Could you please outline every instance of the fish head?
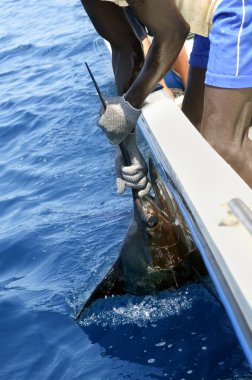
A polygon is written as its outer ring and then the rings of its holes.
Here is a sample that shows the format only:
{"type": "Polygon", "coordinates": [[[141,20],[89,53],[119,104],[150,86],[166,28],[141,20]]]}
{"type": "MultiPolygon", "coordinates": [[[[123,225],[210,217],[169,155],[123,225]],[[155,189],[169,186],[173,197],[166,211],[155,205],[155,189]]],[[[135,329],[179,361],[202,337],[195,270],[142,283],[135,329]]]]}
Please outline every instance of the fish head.
{"type": "Polygon", "coordinates": [[[172,224],[168,217],[162,210],[151,195],[146,196],[137,198],[135,204],[137,212],[138,222],[140,222],[142,228],[144,232],[144,236],[145,240],[149,240],[150,246],[160,246],[161,243],[160,238],[164,244],[169,245],[174,243],[177,239],[173,236],[172,229],[172,224]]]}
{"type": "Polygon", "coordinates": [[[152,194],[142,197],[135,197],[135,218],[138,224],[141,224],[143,238],[149,245],[151,252],[153,267],[165,269],[172,269],[185,260],[191,250],[193,245],[190,233],[176,204],[172,196],[168,191],[152,160],[153,159],[149,159],[149,171],[152,187],[152,194]]]}

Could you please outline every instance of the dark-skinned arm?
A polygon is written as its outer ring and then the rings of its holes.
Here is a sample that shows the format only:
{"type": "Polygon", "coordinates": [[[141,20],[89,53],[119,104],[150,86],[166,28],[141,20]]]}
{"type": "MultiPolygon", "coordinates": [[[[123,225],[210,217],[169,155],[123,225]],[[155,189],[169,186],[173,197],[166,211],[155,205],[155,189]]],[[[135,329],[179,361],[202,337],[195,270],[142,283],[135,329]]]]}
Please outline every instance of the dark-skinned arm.
{"type": "Polygon", "coordinates": [[[128,21],[122,8],[108,1],[94,0],[82,0],[82,3],[87,13],[98,33],[110,43],[112,50],[112,63],[118,92],[119,96],[126,92],[125,98],[134,108],[141,108],[145,99],[164,75],[172,66],[176,59],[180,51],[189,32],[189,27],[180,13],[172,0],[129,0],[127,1],[143,24],[147,26],[153,32],[154,38],[145,61],[143,56],[141,44],[128,21]]]}
{"type": "MultiPolygon", "coordinates": [[[[145,61],[143,54],[141,43],[135,34],[122,8],[108,1],[94,0],[82,0],[83,5],[91,21],[99,34],[110,43],[112,50],[112,61],[116,84],[119,96],[110,98],[106,102],[106,110],[100,118],[98,124],[103,130],[109,140],[113,144],[123,146],[125,151],[132,154],[128,161],[132,163],[135,161],[135,150],[131,149],[130,133],[133,132],[141,112],[141,108],[145,99],[172,65],[181,49],[190,28],[183,18],[172,0],[128,0],[129,4],[140,20],[153,32],[154,38],[145,61]]],[[[137,184],[137,189],[142,191],[142,195],[147,194],[149,190],[148,183],[143,165],[139,165],[136,175],[142,174],[137,184]],[[141,185],[141,178],[146,179],[145,183],[141,185]]],[[[129,181],[128,176],[124,178],[132,188],[136,181],[129,181]]]]}
{"type": "Polygon", "coordinates": [[[123,95],[129,88],[135,79],[142,67],[144,62],[144,57],[140,40],[136,36],[127,18],[123,9],[111,2],[98,0],[82,0],[82,3],[85,10],[99,35],[105,39],[110,43],[112,51],[112,63],[118,95],[123,95]]]}
{"type": "Polygon", "coordinates": [[[140,42],[134,32],[122,8],[109,1],[93,0],[82,0],[83,5],[98,33],[110,43],[112,48],[112,63],[119,97],[108,98],[105,113],[100,117],[98,124],[103,130],[112,144],[120,144],[134,129],[141,112],[143,102],[163,76],[173,64],[182,47],[189,30],[189,26],[183,18],[172,0],[128,0],[129,4],[140,20],[153,32],[154,38],[144,63],[143,53],[140,42]]]}
{"type": "Polygon", "coordinates": [[[144,100],[164,75],[172,66],[176,59],[180,51],[189,32],[189,27],[172,0],[128,0],[128,2],[139,19],[145,25],[152,31],[154,37],[143,67],[135,80],[125,95],[125,99],[134,107],[141,108],[144,100]]]}

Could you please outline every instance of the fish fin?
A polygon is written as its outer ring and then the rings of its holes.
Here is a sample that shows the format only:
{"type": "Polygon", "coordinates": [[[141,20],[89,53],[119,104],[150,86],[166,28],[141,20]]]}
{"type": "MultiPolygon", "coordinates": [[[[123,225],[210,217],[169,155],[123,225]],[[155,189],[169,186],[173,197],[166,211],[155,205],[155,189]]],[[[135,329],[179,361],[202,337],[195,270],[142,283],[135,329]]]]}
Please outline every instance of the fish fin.
{"type": "Polygon", "coordinates": [[[78,320],[85,309],[89,307],[91,303],[97,299],[101,298],[105,298],[107,296],[117,295],[121,295],[125,294],[125,284],[123,276],[121,262],[119,257],[111,268],[107,273],[104,278],[97,286],[91,294],[78,313],[75,320],[78,320]]]}

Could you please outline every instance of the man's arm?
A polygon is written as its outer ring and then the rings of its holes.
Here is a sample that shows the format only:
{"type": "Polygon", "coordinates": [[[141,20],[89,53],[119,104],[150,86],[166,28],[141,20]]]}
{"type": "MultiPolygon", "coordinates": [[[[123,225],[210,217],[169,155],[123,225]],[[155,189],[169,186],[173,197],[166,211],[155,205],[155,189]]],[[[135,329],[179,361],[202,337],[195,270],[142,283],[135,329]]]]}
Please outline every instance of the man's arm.
{"type": "Polygon", "coordinates": [[[144,58],[141,43],[135,34],[127,18],[123,9],[109,1],[93,0],[81,0],[84,7],[97,32],[110,43],[112,51],[112,63],[118,95],[123,95],[129,88],[138,74],[144,62],[144,58]]]}
{"type": "Polygon", "coordinates": [[[154,37],[150,48],[143,66],[139,74],[125,95],[125,99],[134,107],[141,108],[144,100],[164,75],[172,66],[180,51],[189,32],[189,27],[172,0],[128,0],[128,2],[139,19],[145,25],[152,31],[154,37]]]}
{"type": "MultiPolygon", "coordinates": [[[[110,43],[112,48],[112,60],[118,94],[123,95],[108,99],[105,112],[100,118],[98,123],[105,133],[110,142],[116,145],[124,142],[135,127],[141,111],[144,100],[172,65],[181,49],[189,30],[189,26],[182,17],[172,0],[129,0],[129,3],[143,24],[152,30],[154,36],[152,44],[145,61],[140,41],[136,36],[125,14],[123,9],[108,1],[94,0],[81,0],[86,11],[98,33],[110,43]]],[[[141,171],[145,177],[144,168],[140,165],[141,171]]],[[[143,193],[147,193],[149,189],[145,188],[143,193]]],[[[135,160],[132,156],[131,164],[135,160]]]]}
{"type": "Polygon", "coordinates": [[[140,109],[145,99],[164,75],[172,66],[180,51],[189,32],[189,26],[185,21],[172,0],[128,0],[129,4],[142,23],[152,30],[154,38],[145,61],[144,59],[140,42],[134,33],[132,28],[123,10],[118,6],[108,1],[94,0],[81,0],[86,11],[98,33],[110,43],[112,48],[112,61],[115,78],[119,96],[126,92],[125,99],[134,107],[140,109]]]}
{"type": "Polygon", "coordinates": [[[99,120],[98,124],[103,130],[109,140],[113,144],[120,144],[134,129],[140,114],[143,103],[146,98],[163,76],[170,69],[182,47],[189,31],[189,27],[172,0],[128,0],[129,4],[142,23],[151,29],[154,37],[146,58],[141,68],[141,64],[144,59],[141,44],[127,18],[123,9],[111,2],[98,0],[82,0],[85,9],[99,34],[110,42],[112,49],[112,59],[118,93],[120,96],[108,99],[106,110],[99,120]]]}

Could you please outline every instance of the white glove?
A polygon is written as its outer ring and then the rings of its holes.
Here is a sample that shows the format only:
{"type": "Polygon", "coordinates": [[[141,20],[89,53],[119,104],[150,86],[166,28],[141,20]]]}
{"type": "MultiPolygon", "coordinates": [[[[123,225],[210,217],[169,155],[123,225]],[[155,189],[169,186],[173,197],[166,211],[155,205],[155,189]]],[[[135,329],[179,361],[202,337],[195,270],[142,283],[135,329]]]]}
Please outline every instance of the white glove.
{"type": "Polygon", "coordinates": [[[98,126],[102,128],[110,142],[113,144],[120,144],[125,138],[135,127],[138,119],[141,113],[141,110],[135,108],[130,105],[124,98],[124,96],[116,96],[118,97],[113,97],[105,99],[106,107],[105,111],[101,116],[98,121],[98,126]]]}
{"type": "Polygon", "coordinates": [[[151,185],[147,178],[148,168],[142,155],[140,151],[137,146],[136,142],[135,133],[130,133],[123,142],[123,144],[128,154],[128,158],[131,163],[131,166],[125,166],[123,155],[119,146],[116,147],[115,165],[116,173],[116,181],[117,189],[118,193],[122,194],[127,186],[133,189],[138,190],[138,196],[141,197],[148,194],[151,189],[151,185]]]}

